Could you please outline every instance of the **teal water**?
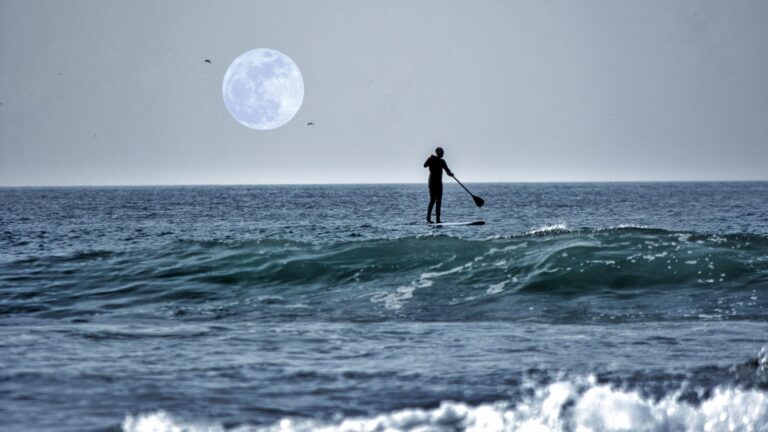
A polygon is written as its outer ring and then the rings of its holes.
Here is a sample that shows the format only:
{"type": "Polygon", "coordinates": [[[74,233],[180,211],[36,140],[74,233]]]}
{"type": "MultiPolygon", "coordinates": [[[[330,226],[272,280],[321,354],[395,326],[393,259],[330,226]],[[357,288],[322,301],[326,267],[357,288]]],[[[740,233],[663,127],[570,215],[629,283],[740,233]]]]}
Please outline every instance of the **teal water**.
{"type": "Polygon", "coordinates": [[[108,188],[0,188],[0,342],[1,430],[415,430],[763,430],[768,422],[768,183],[630,183],[626,184],[481,184],[469,186],[488,203],[479,210],[459,188],[446,187],[444,220],[486,220],[484,226],[432,227],[423,223],[428,191],[421,185],[108,188]]]}

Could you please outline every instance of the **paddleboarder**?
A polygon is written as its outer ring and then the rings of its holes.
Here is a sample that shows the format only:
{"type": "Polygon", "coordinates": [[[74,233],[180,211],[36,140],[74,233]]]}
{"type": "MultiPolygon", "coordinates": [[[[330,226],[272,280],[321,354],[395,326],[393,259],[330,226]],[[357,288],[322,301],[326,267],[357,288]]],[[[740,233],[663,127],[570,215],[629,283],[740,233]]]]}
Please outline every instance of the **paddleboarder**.
{"type": "Polygon", "coordinates": [[[452,177],[454,176],[443,159],[444,151],[440,146],[435,149],[435,154],[430,156],[424,163],[424,167],[429,169],[430,173],[428,182],[430,197],[427,216],[427,223],[433,223],[431,217],[433,206],[435,207],[436,222],[441,223],[440,215],[441,211],[441,203],[443,186],[442,183],[442,173],[444,169],[448,175],[452,177]]]}

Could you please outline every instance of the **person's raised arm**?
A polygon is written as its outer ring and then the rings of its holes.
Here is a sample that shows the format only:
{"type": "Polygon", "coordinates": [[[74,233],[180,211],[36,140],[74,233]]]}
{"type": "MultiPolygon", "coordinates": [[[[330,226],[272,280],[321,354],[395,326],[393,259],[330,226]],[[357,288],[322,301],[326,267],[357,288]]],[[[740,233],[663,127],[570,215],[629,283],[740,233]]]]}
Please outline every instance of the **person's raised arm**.
{"type": "Polygon", "coordinates": [[[442,160],[443,163],[443,167],[448,175],[452,177],[454,176],[453,174],[448,167],[446,162],[444,161],[446,160],[442,160]]]}
{"type": "Polygon", "coordinates": [[[424,167],[426,167],[424,168],[428,167],[431,157],[431,155],[425,162],[423,166],[424,167]]]}

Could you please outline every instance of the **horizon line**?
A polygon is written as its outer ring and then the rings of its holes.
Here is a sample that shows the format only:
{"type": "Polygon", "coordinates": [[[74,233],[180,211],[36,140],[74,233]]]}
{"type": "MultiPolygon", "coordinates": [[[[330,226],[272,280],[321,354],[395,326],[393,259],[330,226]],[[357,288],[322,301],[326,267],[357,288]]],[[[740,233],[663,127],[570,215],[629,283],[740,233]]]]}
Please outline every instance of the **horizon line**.
{"type": "MultiPolygon", "coordinates": [[[[156,184],[151,183],[143,184],[64,184],[54,185],[50,184],[14,185],[0,185],[0,189],[21,188],[99,188],[122,187],[203,187],[236,186],[364,186],[387,185],[420,185],[424,182],[338,182],[316,183],[300,183],[295,183],[178,183],[156,184]]],[[[753,183],[768,182],[768,179],[752,179],[736,180],[731,179],[727,180],[563,180],[541,181],[463,181],[467,184],[610,184],[621,183],[625,184],[660,183],[753,183]]]]}

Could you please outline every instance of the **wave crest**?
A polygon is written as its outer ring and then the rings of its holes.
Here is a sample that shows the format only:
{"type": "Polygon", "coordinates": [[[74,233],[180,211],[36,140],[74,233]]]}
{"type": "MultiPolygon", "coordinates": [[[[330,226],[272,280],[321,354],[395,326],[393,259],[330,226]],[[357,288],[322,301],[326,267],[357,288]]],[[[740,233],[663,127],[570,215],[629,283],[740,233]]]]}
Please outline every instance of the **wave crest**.
{"type": "Polygon", "coordinates": [[[314,244],[271,239],[243,242],[174,242],[157,249],[137,252],[79,254],[75,257],[52,257],[25,264],[35,271],[26,271],[21,289],[13,271],[7,273],[9,281],[0,280],[0,290],[10,298],[0,308],[0,313],[27,313],[58,317],[76,301],[86,300],[91,310],[100,304],[112,311],[147,304],[165,308],[172,302],[176,316],[188,316],[254,313],[270,318],[315,316],[327,319],[380,320],[395,317],[422,320],[454,320],[477,319],[523,320],[686,319],[737,319],[766,317],[768,304],[760,294],[768,284],[768,238],[744,235],[704,235],[634,227],[605,230],[583,230],[529,235],[481,241],[439,236],[353,241],[328,244],[314,244]],[[46,295],[50,286],[57,287],[56,296],[46,295]]]}
{"type": "Polygon", "coordinates": [[[266,426],[242,425],[229,430],[219,424],[186,422],[177,419],[162,411],[127,417],[122,423],[123,432],[219,431],[256,432],[336,432],[411,431],[415,430],[444,431],[540,431],[544,432],[575,431],[667,431],[671,430],[725,432],[768,430],[768,394],[762,391],[719,387],[714,389],[711,396],[697,404],[681,401],[675,394],[656,400],[643,397],[638,393],[595,383],[595,379],[591,377],[582,382],[560,381],[536,389],[532,396],[516,404],[500,402],[475,406],[454,402],[442,402],[438,408],[428,410],[415,408],[367,417],[343,418],[335,422],[285,418],[275,424],[266,426]]]}

